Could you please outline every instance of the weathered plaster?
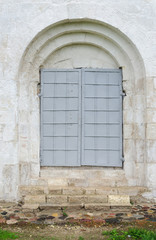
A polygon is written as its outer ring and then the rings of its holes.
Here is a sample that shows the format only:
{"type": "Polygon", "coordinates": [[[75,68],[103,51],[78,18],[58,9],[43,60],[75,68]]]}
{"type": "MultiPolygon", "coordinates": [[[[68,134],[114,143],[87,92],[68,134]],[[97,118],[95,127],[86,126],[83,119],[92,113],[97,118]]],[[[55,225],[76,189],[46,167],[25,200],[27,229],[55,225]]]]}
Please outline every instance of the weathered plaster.
{"type": "Polygon", "coordinates": [[[110,186],[147,186],[152,192],[144,195],[147,197],[156,198],[156,184],[155,173],[156,163],[154,154],[156,142],[156,118],[155,114],[156,108],[156,24],[155,20],[156,8],[155,0],[136,0],[103,1],[97,0],[58,0],[35,1],[13,0],[0,0],[0,28],[1,32],[0,43],[0,144],[0,199],[13,200],[18,200],[18,185],[61,185],[65,184],[79,186],[83,185],[110,186]],[[124,129],[124,145],[125,163],[123,169],[92,168],[71,168],[67,169],[59,168],[40,169],[39,148],[40,143],[39,122],[39,99],[37,95],[37,85],[39,81],[39,70],[40,66],[51,68],[100,67],[123,67],[123,87],[126,92],[123,109],[124,129]],[[99,183],[97,176],[101,179],[99,183]]]}

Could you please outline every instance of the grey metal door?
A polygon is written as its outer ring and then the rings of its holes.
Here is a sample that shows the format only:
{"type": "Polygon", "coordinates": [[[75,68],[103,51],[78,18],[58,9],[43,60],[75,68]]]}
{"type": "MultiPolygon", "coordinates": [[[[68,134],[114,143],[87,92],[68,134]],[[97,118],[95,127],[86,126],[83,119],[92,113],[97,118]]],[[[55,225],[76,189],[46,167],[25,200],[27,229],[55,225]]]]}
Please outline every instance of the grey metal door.
{"type": "Polygon", "coordinates": [[[103,166],[115,166],[122,167],[122,87],[121,85],[122,81],[121,70],[107,70],[87,69],[83,69],[82,72],[82,165],[103,166]]]}
{"type": "Polygon", "coordinates": [[[122,167],[122,83],[121,70],[77,69],[72,70],[42,70],[41,75],[41,166],[78,166],[82,165],[99,166],[113,166],[122,167]]]}
{"type": "Polygon", "coordinates": [[[81,86],[81,70],[42,70],[41,75],[41,166],[80,166],[80,116],[81,86]]]}

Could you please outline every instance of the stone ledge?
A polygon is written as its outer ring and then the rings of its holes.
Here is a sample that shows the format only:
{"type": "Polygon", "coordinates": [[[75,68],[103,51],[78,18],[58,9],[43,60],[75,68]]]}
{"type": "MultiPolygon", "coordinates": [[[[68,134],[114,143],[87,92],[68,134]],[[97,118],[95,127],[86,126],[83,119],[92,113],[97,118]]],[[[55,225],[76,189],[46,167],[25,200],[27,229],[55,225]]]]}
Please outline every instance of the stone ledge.
{"type": "Polygon", "coordinates": [[[90,204],[85,204],[84,207],[86,210],[91,210],[98,211],[102,210],[103,211],[109,211],[110,210],[110,206],[105,204],[99,204],[91,203],[93,204],[88,203],[90,204]]]}
{"type": "Polygon", "coordinates": [[[40,210],[50,210],[48,209],[60,210],[65,208],[69,210],[79,210],[83,208],[84,208],[84,204],[71,204],[67,203],[59,204],[54,204],[46,203],[44,204],[40,204],[39,207],[40,210]]]}
{"type": "Polygon", "coordinates": [[[45,186],[37,186],[31,185],[33,186],[28,185],[30,186],[20,186],[19,189],[20,193],[22,196],[29,195],[40,195],[44,194],[57,195],[124,195],[135,196],[140,193],[146,192],[148,188],[142,187],[103,187],[99,188],[81,187],[74,187],[70,186],[66,187],[60,186],[51,186],[53,185],[45,186]]]}
{"type": "Polygon", "coordinates": [[[29,203],[25,204],[21,207],[24,209],[27,209],[34,210],[38,208],[39,206],[39,204],[27,204],[29,203]]]}
{"type": "Polygon", "coordinates": [[[110,206],[110,210],[113,212],[130,212],[132,208],[132,206],[130,205],[125,205],[119,204],[121,205],[112,205],[110,206]]]}
{"type": "Polygon", "coordinates": [[[97,204],[99,203],[103,204],[108,203],[111,205],[130,205],[130,197],[127,195],[107,195],[109,196],[103,195],[95,195],[97,194],[91,195],[75,195],[55,194],[57,195],[51,194],[43,194],[41,195],[26,195],[24,198],[24,203],[27,204],[36,204],[43,203],[60,204],[68,203],[73,204],[93,203],[97,204]]]}

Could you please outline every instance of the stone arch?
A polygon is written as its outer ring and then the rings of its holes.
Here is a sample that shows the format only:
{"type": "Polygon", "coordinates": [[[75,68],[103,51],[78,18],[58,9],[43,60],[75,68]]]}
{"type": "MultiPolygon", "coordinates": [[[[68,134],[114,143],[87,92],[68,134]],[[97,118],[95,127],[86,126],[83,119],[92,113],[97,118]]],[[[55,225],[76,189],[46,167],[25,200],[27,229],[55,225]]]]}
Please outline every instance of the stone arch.
{"type": "MultiPolygon", "coordinates": [[[[20,135],[20,129],[22,129],[22,124],[27,124],[28,134],[28,140],[19,139],[20,143],[20,147],[19,151],[20,155],[20,162],[21,170],[24,167],[27,173],[22,175],[21,184],[26,184],[31,182],[34,177],[37,178],[39,175],[40,166],[39,147],[40,149],[39,126],[39,100],[37,94],[37,85],[39,82],[39,67],[59,67],[64,65],[51,64],[49,59],[53,59],[56,53],[67,50],[66,54],[70,56],[70,47],[74,47],[74,49],[81,47],[85,50],[87,47],[91,52],[98,48],[103,56],[108,56],[111,63],[109,67],[103,58],[103,64],[99,67],[107,68],[111,67],[111,64],[117,68],[122,67],[123,71],[123,87],[127,95],[124,102],[124,129],[125,161],[124,172],[120,173],[125,180],[125,184],[134,185],[141,185],[144,180],[144,176],[143,172],[145,155],[145,117],[144,111],[145,107],[144,92],[145,71],[143,61],[137,49],[129,38],[117,29],[107,24],[97,21],[86,19],[82,19],[78,20],[65,20],[54,24],[41,31],[30,43],[26,49],[21,60],[19,70],[19,137],[20,135]],[[142,159],[143,163],[137,167],[136,166],[137,159],[140,151],[144,151],[142,159]],[[23,144],[27,144],[26,152],[23,159],[23,144]],[[27,116],[27,123],[25,121],[22,116],[27,116]],[[132,152],[130,152],[132,147],[134,148],[132,152]]],[[[66,67],[72,68],[81,67],[92,67],[97,68],[99,63],[92,61],[82,65],[75,62],[75,57],[71,58],[71,63],[66,65],[66,67]]],[[[118,176],[120,170],[116,170],[115,176],[118,176]]]]}

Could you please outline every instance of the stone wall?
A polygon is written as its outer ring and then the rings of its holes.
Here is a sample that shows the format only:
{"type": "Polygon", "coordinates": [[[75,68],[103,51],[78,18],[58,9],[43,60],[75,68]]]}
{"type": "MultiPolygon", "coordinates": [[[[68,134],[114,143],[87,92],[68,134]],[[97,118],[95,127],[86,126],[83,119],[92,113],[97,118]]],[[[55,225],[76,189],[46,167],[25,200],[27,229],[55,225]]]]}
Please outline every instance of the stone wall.
{"type": "Polygon", "coordinates": [[[1,31],[0,44],[1,51],[0,58],[0,181],[0,200],[19,200],[18,187],[22,185],[58,185],[66,182],[68,186],[72,183],[79,187],[86,182],[90,188],[92,184],[102,187],[107,186],[148,187],[148,192],[142,193],[144,197],[156,199],[156,159],[155,155],[156,147],[156,57],[156,22],[154,21],[156,13],[156,5],[154,0],[111,0],[95,0],[88,0],[84,1],[78,0],[49,0],[43,1],[37,0],[33,1],[15,0],[0,0],[0,27],[1,31]],[[123,87],[126,93],[123,109],[124,128],[123,128],[125,161],[123,169],[107,168],[40,168],[39,150],[40,146],[40,137],[38,85],[40,81],[39,72],[40,67],[57,68],[66,68],[87,67],[114,68],[123,67],[123,87]],[[79,57],[75,58],[76,53],[79,57]]]}

